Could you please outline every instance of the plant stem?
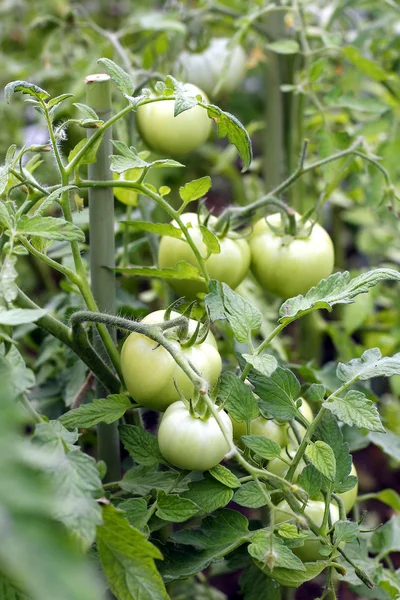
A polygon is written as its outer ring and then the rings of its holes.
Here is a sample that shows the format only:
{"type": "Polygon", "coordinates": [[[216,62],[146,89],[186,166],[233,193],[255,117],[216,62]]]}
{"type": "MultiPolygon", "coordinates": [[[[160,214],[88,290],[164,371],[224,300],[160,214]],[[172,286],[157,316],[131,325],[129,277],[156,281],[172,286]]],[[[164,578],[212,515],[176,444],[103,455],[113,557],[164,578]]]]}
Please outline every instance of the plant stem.
{"type": "MultiPolygon", "coordinates": [[[[115,314],[116,309],[115,274],[111,269],[115,266],[114,205],[112,188],[89,188],[90,247],[91,245],[90,258],[91,286],[96,304],[100,310],[115,314]]],[[[118,428],[118,420],[111,424],[99,423],[98,428],[98,458],[107,464],[106,481],[113,481],[119,478],[121,474],[120,459],[120,448],[118,428]]],[[[86,81],[87,102],[89,106],[95,110],[101,120],[108,121],[111,116],[111,78],[106,74],[87,76],[86,81]]],[[[109,164],[109,156],[111,152],[111,128],[108,127],[98,149],[96,162],[89,164],[88,173],[90,180],[109,180],[112,176],[109,164]]],[[[94,331],[93,341],[95,350],[100,353],[104,351],[103,345],[98,332],[94,331]]],[[[101,398],[108,394],[99,380],[96,380],[96,397],[101,398]]],[[[116,335],[114,330],[111,334],[112,342],[116,343],[116,335]]],[[[93,130],[88,130],[88,137],[93,136],[93,130]]]]}

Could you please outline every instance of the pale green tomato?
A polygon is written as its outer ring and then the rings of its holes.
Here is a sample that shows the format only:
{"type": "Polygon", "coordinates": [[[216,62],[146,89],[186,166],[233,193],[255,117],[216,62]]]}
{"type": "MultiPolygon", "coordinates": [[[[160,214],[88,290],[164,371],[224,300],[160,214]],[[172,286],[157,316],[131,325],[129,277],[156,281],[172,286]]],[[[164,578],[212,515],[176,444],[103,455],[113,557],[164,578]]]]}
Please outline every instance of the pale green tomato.
{"type": "MultiPolygon", "coordinates": [[[[284,478],[289,468],[289,465],[279,458],[274,459],[269,461],[267,466],[267,470],[273,474],[278,476],[284,478]]],[[[281,453],[281,457],[287,461],[289,461],[294,458],[297,448],[298,447],[291,444],[285,448],[282,448],[281,453]]],[[[293,481],[296,482],[298,477],[306,465],[302,459],[296,468],[293,478],[293,481]]]]}
{"type": "MultiPolygon", "coordinates": [[[[327,232],[318,224],[314,225],[311,235],[305,239],[296,239],[291,236],[280,236],[270,229],[264,218],[255,223],[252,235],[249,241],[252,259],[252,270],[261,287],[265,290],[284,299],[304,294],[321,280],[327,277],[332,273],[334,265],[334,250],[332,241],[327,232]]],[[[281,215],[277,213],[267,217],[272,226],[281,226],[281,215]]]]}
{"type": "MultiPolygon", "coordinates": [[[[338,494],[342,501],[343,502],[346,514],[350,512],[354,505],[358,494],[358,481],[357,484],[350,490],[344,493],[338,494]]],[[[354,464],[352,464],[352,468],[350,474],[351,475],[357,476],[357,472],[354,464]]]]}
{"type": "MultiPolygon", "coordinates": [[[[184,470],[195,470],[204,471],[212,468],[221,462],[230,449],[228,444],[215,418],[211,416],[207,419],[202,420],[191,416],[188,409],[181,400],[170,405],[165,412],[161,420],[158,431],[158,442],[161,453],[172,465],[184,470]]],[[[232,438],[232,424],[227,414],[222,409],[219,414],[231,440],[232,438]]]]}
{"type": "MultiPolygon", "coordinates": [[[[274,441],[280,445],[284,445],[286,441],[285,427],[277,423],[271,419],[266,419],[260,416],[250,421],[250,435],[256,435],[263,436],[274,441]]],[[[233,427],[233,433],[235,442],[239,447],[244,448],[244,444],[241,440],[242,436],[247,435],[246,423],[244,422],[240,423],[236,421],[230,416],[233,427]]]]}
{"type": "Polygon", "coordinates": [[[182,52],[178,59],[175,71],[180,78],[193,84],[200,87],[204,92],[212,97],[216,97],[230,93],[239,86],[245,75],[246,69],[246,55],[243,49],[240,45],[236,45],[231,48],[229,47],[231,40],[228,38],[214,38],[203,52],[195,53],[191,53],[186,51],[182,52]]]}
{"type": "MultiPolygon", "coordinates": [[[[206,142],[211,132],[212,124],[206,109],[198,105],[174,117],[174,100],[161,100],[159,101],[141,105],[137,107],[136,116],[137,127],[142,138],[151,149],[161,154],[176,156],[183,156],[193,151],[206,142]]],[[[201,95],[205,103],[209,101],[203,91],[191,84],[187,84],[183,87],[187,93],[193,96],[201,95]]]]}
{"type": "MultiPolygon", "coordinates": [[[[324,546],[319,540],[310,538],[306,540],[303,546],[293,549],[293,552],[304,562],[312,562],[326,559],[318,551],[324,546]]],[[[317,527],[321,527],[325,509],[325,503],[321,501],[317,501],[309,500],[305,509],[304,513],[313,520],[317,527]]],[[[278,505],[274,515],[276,524],[284,522],[293,522],[297,518],[293,515],[292,518],[289,513],[293,514],[288,504],[286,500],[282,500],[278,505]]],[[[330,503],[330,512],[332,524],[336,523],[339,519],[339,511],[336,505],[330,503]]]]}
{"type": "MultiPolygon", "coordinates": [[[[211,254],[206,261],[206,267],[210,278],[227,283],[233,289],[237,287],[247,274],[250,264],[250,250],[246,239],[232,239],[228,237],[219,240],[221,250],[219,254],[211,254]]],[[[160,241],[158,257],[158,264],[160,268],[176,268],[178,261],[184,261],[198,268],[198,261],[186,240],[165,236],[160,241]]],[[[180,217],[187,227],[195,245],[204,259],[208,254],[208,249],[202,239],[202,234],[198,224],[198,216],[194,213],[185,213],[180,217]]],[[[193,298],[200,292],[204,293],[208,291],[205,283],[193,280],[187,280],[169,279],[168,282],[178,295],[193,298]]],[[[211,216],[209,220],[209,226],[216,222],[216,218],[211,216]]],[[[172,225],[178,226],[173,220],[172,225]]]]}
{"type": "MultiPolygon", "coordinates": [[[[113,188],[114,196],[121,202],[126,205],[137,206],[138,198],[138,194],[136,190],[125,188],[117,188],[113,188]]],[[[136,169],[131,169],[121,174],[113,173],[114,180],[129,181],[135,181],[139,177],[140,173],[138,174],[136,169]]]]}
{"type": "MultiPolygon", "coordinates": [[[[177,387],[184,397],[189,399],[193,393],[193,384],[181,368],[167,351],[152,340],[143,335],[133,332],[128,336],[123,345],[121,353],[121,369],[127,389],[134,400],[145,407],[158,411],[164,411],[171,404],[180,399],[177,387]]],[[[217,381],[221,372],[222,364],[214,337],[210,331],[203,344],[196,344],[189,348],[182,348],[178,340],[170,340],[176,349],[181,351],[202,376],[213,386],[217,381]]],[[[164,311],[160,310],[147,315],[142,322],[149,324],[163,322],[164,311]]],[[[189,335],[195,331],[197,322],[191,319],[189,323],[189,335]]],[[[181,315],[176,312],[172,311],[171,319],[181,315]]]]}

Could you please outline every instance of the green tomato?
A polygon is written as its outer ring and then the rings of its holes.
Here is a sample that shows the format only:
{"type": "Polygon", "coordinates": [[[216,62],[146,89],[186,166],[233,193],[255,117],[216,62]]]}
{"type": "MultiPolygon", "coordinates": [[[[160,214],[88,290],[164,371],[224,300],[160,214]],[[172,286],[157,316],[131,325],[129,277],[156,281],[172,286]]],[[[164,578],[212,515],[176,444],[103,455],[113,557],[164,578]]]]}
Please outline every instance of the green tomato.
{"type": "MultiPolygon", "coordinates": [[[[126,205],[133,206],[137,206],[138,200],[138,192],[132,189],[124,188],[117,188],[113,188],[114,195],[117,199],[119,201],[126,205]]],[[[121,174],[113,173],[114,180],[129,181],[136,181],[140,175],[140,171],[138,174],[136,169],[131,169],[121,174]]]]}
{"type": "MultiPolygon", "coordinates": [[[[343,503],[346,514],[350,512],[354,505],[358,494],[358,482],[352,489],[340,494],[338,494],[341,499],[343,503]]],[[[350,474],[351,475],[357,476],[357,472],[354,464],[352,464],[352,468],[350,474]]]]}
{"type": "MultiPolygon", "coordinates": [[[[133,399],[140,404],[155,411],[165,411],[168,406],[180,399],[179,391],[185,398],[190,398],[193,392],[193,384],[181,368],[164,348],[144,335],[133,332],[128,336],[123,345],[121,353],[121,368],[126,386],[133,399]]],[[[189,348],[182,348],[178,340],[170,339],[171,344],[184,355],[212,387],[217,381],[221,372],[222,364],[214,337],[210,331],[203,344],[196,344],[189,348]]],[[[164,311],[160,310],[147,315],[142,322],[149,324],[159,323],[163,321],[164,311]]],[[[189,324],[189,335],[195,331],[197,322],[190,318],[189,324]]],[[[179,313],[172,311],[171,318],[179,317],[179,313]]]]}
{"type": "MultiPolygon", "coordinates": [[[[250,421],[250,435],[256,435],[263,436],[277,443],[282,446],[285,444],[286,438],[285,426],[277,424],[273,419],[265,419],[262,415],[250,421]]],[[[240,438],[247,434],[246,422],[239,423],[231,417],[233,429],[233,434],[235,442],[239,447],[244,448],[244,445],[240,438]]]]}
{"type": "MultiPolygon", "coordinates": [[[[315,224],[310,236],[306,239],[294,238],[290,236],[281,236],[271,231],[264,218],[255,223],[252,235],[249,242],[251,251],[252,263],[252,270],[261,287],[265,290],[285,299],[305,293],[322,279],[327,277],[332,273],[334,265],[334,249],[331,239],[326,231],[320,225],[315,224]]],[[[281,226],[281,215],[277,213],[267,217],[272,226],[281,226]]]]}
{"type": "MultiPolygon", "coordinates": [[[[226,283],[233,289],[237,287],[247,274],[250,264],[250,250],[246,239],[232,239],[228,237],[219,240],[221,250],[219,254],[211,254],[206,261],[206,268],[211,279],[215,279],[226,283]]],[[[184,261],[198,268],[197,259],[186,240],[165,236],[160,241],[158,257],[158,264],[160,268],[176,268],[178,261],[184,261]]],[[[180,217],[187,227],[195,245],[204,259],[208,254],[208,249],[202,238],[202,233],[199,227],[197,213],[185,213],[180,217]]],[[[185,280],[171,279],[167,281],[178,295],[193,298],[199,293],[208,291],[206,284],[195,280],[185,280]]],[[[209,220],[209,226],[217,220],[212,215],[209,220]]],[[[173,220],[172,224],[177,225],[173,220]]]]}
{"type": "Polygon", "coordinates": [[[182,79],[198,86],[207,94],[213,97],[228,94],[238,87],[245,75],[246,69],[246,55],[243,49],[239,44],[229,48],[231,41],[229,38],[214,38],[203,52],[196,53],[192,53],[185,51],[180,54],[175,70],[178,76],[182,79]]]}
{"type": "MultiPolygon", "coordinates": [[[[195,150],[207,140],[211,132],[212,122],[209,117],[206,109],[198,105],[175,116],[174,115],[175,100],[162,100],[142,105],[137,107],[136,116],[137,127],[144,142],[153,150],[159,153],[174,156],[183,156],[195,150]]],[[[193,96],[200,95],[207,104],[208,100],[203,91],[191,84],[185,84],[184,88],[187,93],[193,96]]]]}
{"type": "MultiPolygon", "coordinates": [[[[161,453],[172,465],[184,470],[195,470],[204,471],[212,468],[221,462],[230,449],[228,444],[215,418],[211,416],[206,419],[200,419],[192,416],[183,402],[179,401],[170,405],[165,412],[161,420],[158,431],[158,442],[161,453]]],[[[231,439],[232,439],[232,425],[227,413],[221,410],[219,415],[231,439]]]]}
{"type": "MultiPolygon", "coordinates": [[[[318,540],[311,537],[306,540],[303,546],[293,549],[293,552],[304,562],[312,562],[326,559],[318,552],[324,545],[318,540]]],[[[304,511],[305,514],[313,520],[317,527],[321,527],[325,509],[325,503],[321,501],[317,501],[309,500],[304,511]]],[[[291,510],[286,500],[284,500],[278,504],[274,515],[276,524],[284,522],[292,522],[296,519],[291,510]],[[292,513],[292,518],[288,513],[292,513]]],[[[339,519],[339,511],[336,505],[330,503],[330,512],[332,524],[336,523],[339,519]]]]}

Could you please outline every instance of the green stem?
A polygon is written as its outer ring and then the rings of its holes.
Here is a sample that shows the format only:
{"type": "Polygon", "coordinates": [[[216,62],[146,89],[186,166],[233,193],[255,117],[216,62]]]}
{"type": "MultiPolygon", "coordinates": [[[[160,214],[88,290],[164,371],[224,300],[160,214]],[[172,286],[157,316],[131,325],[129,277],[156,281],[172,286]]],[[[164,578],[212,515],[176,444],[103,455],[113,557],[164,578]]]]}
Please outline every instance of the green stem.
{"type": "Polygon", "coordinates": [[[21,237],[19,240],[29,251],[33,255],[40,260],[55,270],[59,271],[61,273],[68,279],[73,283],[79,285],[80,280],[76,273],[70,269],[55,261],[45,254],[39,251],[25,238],[21,237]]]}
{"type": "MultiPolygon", "coordinates": [[[[112,188],[89,188],[90,256],[91,288],[96,305],[100,310],[115,314],[116,310],[116,288],[115,273],[111,270],[115,265],[114,208],[114,201],[112,188]]],[[[98,458],[105,461],[107,468],[106,481],[118,479],[121,475],[118,421],[110,424],[102,423],[98,424],[98,458]]],[[[103,73],[86,77],[87,104],[95,110],[101,120],[106,122],[110,120],[111,114],[111,78],[103,73]]],[[[96,162],[89,164],[88,173],[90,180],[109,180],[112,176],[109,164],[109,157],[111,153],[111,128],[108,127],[98,148],[96,162]]],[[[95,350],[100,354],[104,349],[99,333],[95,330],[93,341],[95,350]]],[[[96,381],[96,397],[101,398],[105,396],[106,392],[100,382],[96,381]]],[[[114,331],[109,335],[113,349],[112,353],[115,358],[116,333],[114,331]]],[[[94,137],[93,130],[88,130],[88,137],[94,137]]],[[[119,357],[116,362],[119,366],[119,357]]]]}
{"type": "Polygon", "coordinates": [[[265,113],[266,129],[264,137],[265,142],[264,147],[264,166],[263,171],[266,191],[272,190],[278,186],[283,177],[285,170],[284,139],[282,93],[280,87],[281,86],[279,57],[275,52],[267,51],[267,62],[265,76],[265,88],[266,106],[265,113]]]}
{"type": "Polygon", "coordinates": [[[43,422],[43,418],[41,416],[32,405],[31,403],[25,394],[20,395],[20,401],[28,413],[32,421],[37,424],[38,423],[43,422]]]}

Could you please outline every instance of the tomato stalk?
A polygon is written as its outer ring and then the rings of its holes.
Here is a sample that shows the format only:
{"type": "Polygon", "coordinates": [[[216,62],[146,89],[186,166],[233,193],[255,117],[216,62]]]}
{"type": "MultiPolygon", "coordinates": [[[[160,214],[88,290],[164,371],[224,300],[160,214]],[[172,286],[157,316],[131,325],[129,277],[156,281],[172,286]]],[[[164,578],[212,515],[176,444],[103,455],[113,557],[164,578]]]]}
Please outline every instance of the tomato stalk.
{"type": "MultiPolygon", "coordinates": [[[[91,284],[93,295],[99,310],[106,311],[114,314],[116,309],[116,291],[115,274],[111,269],[115,264],[114,211],[114,201],[112,188],[89,188],[90,246],[90,262],[91,284]]],[[[98,458],[105,461],[107,465],[107,479],[112,481],[120,477],[120,451],[118,427],[118,420],[111,424],[99,423],[98,428],[98,458]]],[[[101,120],[108,121],[111,116],[111,78],[104,74],[87,76],[86,81],[87,102],[95,111],[101,120]]],[[[111,129],[109,126],[104,132],[102,141],[98,149],[96,162],[89,164],[88,171],[89,180],[105,180],[110,179],[112,175],[109,164],[109,156],[111,152],[111,129]]],[[[97,331],[95,330],[93,340],[95,350],[101,355],[104,351],[103,343],[97,331]]],[[[108,394],[99,380],[96,380],[96,397],[101,398],[108,394]]],[[[116,343],[116,335],[115,331],[111,333],[112,341],[116,343]]],[[[94,135],[94,130],[88,130],[88,138],[94,135]]]]}

